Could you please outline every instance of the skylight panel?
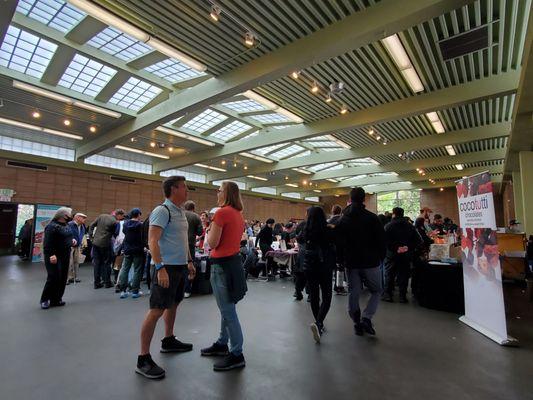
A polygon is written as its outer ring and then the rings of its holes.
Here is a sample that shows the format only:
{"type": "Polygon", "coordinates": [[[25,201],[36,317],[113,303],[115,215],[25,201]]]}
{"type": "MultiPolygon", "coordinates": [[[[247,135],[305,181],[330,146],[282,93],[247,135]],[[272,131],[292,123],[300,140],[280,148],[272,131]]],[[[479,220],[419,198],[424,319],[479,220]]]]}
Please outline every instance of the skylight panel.
{"type": "Polygon", "coordinates": [[[325,141],[311,141],[305,142],[308,144],[314,147],[338,147],[340,146],[336,143],[331,141],[323,140],[325,141]]]}
{"type": "Polygon", "coordinates": [[[92,46],[125,61],[128,61],[143,55],[153,50],[151,47],[122,32],[112,27],[108,27],[92,38],[87,44],[92,46]]]}
{"type": "Polygon", "coordinates": [[[328,163],[324,163],[315,165],[307,168],[308,169],[314,172],[330,170],[339,169],[344,167],[340,164],[336,162],[330,162],[328,163]]]}
{"type": "Polygon", "coordinates": [[[318,149],[322,152],[330,152],[335,151],[343,149],[339,147],[326,147],[324,148],[320,148],[318,149]]]}
{"type": "Polygon", "coordinates": [[[359,166],[376,165],[380,165],[373,159],[368,157],[366,158],[353,159],[345,162],[347,166],[354,167],[359,166]]]}
{"type": "Polygon", "coordinates": [[[249,117],[263,124],[268,124],[281,123],[290,121],[290,119],[286,116],[274,113],[270,114],[254,115],[249,117]]]}
{"type": "Polygon", "coordinates": [[[143,107],[163,90],[144,81],[142,81],[134,77],[130,77],[128,81],[116,92],[110,100],[110,103],[118,105],[132,110],[137,111],[143,107]]]}
{"type": "Polygon", "coordinates": [[[61,0],[19,0],[16,11],[42,23],[50,27],[65,33],[72,29],[86,14],[75,8],[69,4],[61,0]]]}
{"type": "Polygon", "coordinates": [[[234,121],[226,125],[215,132],[208,137],[212,138],[216,138],[221,140],[226,141],[242,133],[252,129],[252,126],[243,123],[239,121],[234,121]]]}
{"type": "Polygon", "coordinates": [[[239,113],[251,112],[258,111],[267,110],[264,106],[257,102],[253,100],[244,100],[240,101],[225,103],[224,102],[223,106],[239,113]]]}
{"type": "Polygon", "coordinates": [[[313,197],[305,197],[305,200],[315,202],[319,202],[319,198],[315,196],[311,196],[313,197]]]}
{"type": "Polygon", "coordinates": [[[295,158],[307,156],[311,155],[311,151],[309,150],[305,151],[301,153],[297,154],[292,158],[295,158]]]}
{"type": "Polygon", "coordinates": [[[253,150],[253,152],[261,155],[265,155],[285,145],[285,144],[281,143],[283,144],[278,144],[265,147],[253,150]]]}
{"type": "Polygon", "coordinates": [[[98,94],[114,75],[117,71],[98,62],[90,59],[79,54],[76,54],[58,84],[84,94],[94,97],[98,94]]]}
{"type": "Polygon", "coordinates": [[[292,198],[301,199],[301,195],[300,193],[292,192],[288,192],[286,193],[282,193],[281,196],[288,197],[292,198]]]}
{"type": "Polygon", "coordinates": [[[169,170],[161,172],[160,171],[160,175],[166,177],[177,175],[184,176],[188,182],[189,181],[190,181],[202,183],[207,183],[207,178],[205,174],[201,174],[183,170],[175,169],[171,169],[173,170],[169,170]]]}
{"type": "Polygon", "coordinates": [[[228,117],[211,109],[207,109],[199,115],[191,120],[184,124],[183,127],[199,133],[203,133],[212,127],[227,119],[228,117]]]}
{"type": "Polygon", "coordinates": [[[277,129],[283,129],[289,127],[293,127],[298,125],[300,124],[289,124],[285,125],[277,125],[272,127],[272,128],[277,129]]]}
{"type": "Polygon", "coordinates": [[[192,79],[206,74],[195,70],[175,59],[169,58],[170,59],[163,60],[144,69],[147,71],[154,74],[170,82],[175,83],[181,81],[192,79]]]}
{"type": "Polygon", "coordinates": [[[34,77],[39,79],[41,78],[58,46],[29,33],[12,26],[9,26],[0,50],[0,65],[8,68],[34,77]]]}
{"type": "Polygon", "coordinates": [[[306,149],[298,145],[292,145],[290,146],[275,152],[271,154],[271,156],[279,159],[291,156],[292,155],[302,151],[306,149]]]}

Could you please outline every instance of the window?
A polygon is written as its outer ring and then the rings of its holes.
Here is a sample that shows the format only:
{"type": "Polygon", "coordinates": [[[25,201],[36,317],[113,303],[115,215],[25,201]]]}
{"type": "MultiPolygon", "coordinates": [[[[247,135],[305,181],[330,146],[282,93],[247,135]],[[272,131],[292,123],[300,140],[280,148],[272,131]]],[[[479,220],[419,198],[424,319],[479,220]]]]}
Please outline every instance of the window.
{"type": "Polygon", "coordinates": [[[319,202],[319,198],[315,196],[316,197],[305,197],[305,200],[315,202],[319,202]]]}
{"type": "Polygon", "coordinates": [[[31,141],[14,138],[6,136],[0,136],[0,149],[5,150],[27,154],[30,154],[47,157],[65,160],[74,161],[75,155],[75,150],[31,141]]]}
{"type": "Polygon", "coordinates": [[[150,66],[144,69],[147,71],[154,74],[173,83],[181,81],[187,80],[201,76],[206,74],[197,71],[191,68],[177,60],[173,59],[166,59],[150,66]]]}
{"type": "Polygon", "coordinates": [[[269,187],[257,187],[250,190],[253,192],[263,193],[266,194],[275,195],[277,194],[277,190],[275,188],[269,187]]]}
{"type": "Polygon", "coordinates": [[[211,138],[216,138],[221,140],[226,141],[253,128],[251,126],[243,123],[239,121],[234,121],[226,125],[210,135],[208,136],[211,138]]]}
{"type": "Polygon", "coordinates": [[[271,114],[254,115],[249,117],[263,124],[270,124],[281,123],[289,121],[289,118],[283,115],[273,113],[271,114]]]}
{"type": "Polygon", "coordinates": [[[212,127],[227,119],[229,117],[210,109],[208,109],[203,112],[194,118],[183,125],[183,127],[189,129],[198,133],[202,133],[206,131],[212,127]]]}
{"type": "Polygon", "coordinates": [[[300,193],[292,192],[288,192],[286,193],[282,193],[281,196],[293,198],[300,199],[301,197],[300,193]]]}
{"type": "Polygon", "coordinates": [[[66,33],[83,18],[85,14],[72,6],[61,0],[19,0],[16,11],[62,32],[66,33]]]}
{"type": "Polygon", "coordinates": [[[162,91],[162,89],[133,77],[130,77],[128,81],[116,92],[110,100],[110,103],[118,105],[135,111],[139,110],[147,104],[162,91]]]}
{"type": "MultiPolygon", "coordinates": [[[[233,180],[231,181],[235,183],[236,183],[240,190],[246,190],[246,183],[244,182],[233,180]]],[[[212,184],[216,186],[220,186],[221,185],[223,181],[221,180],[217,180],[219,181],[213,181],[212,184]]]]}
{"type": "Polygon", "coordinates": [[[152,51],[152,48],[145,44],[123,33],[112,27],[108,27],[92,38],[87,44],[92,46],[125,61],[131,60],[152,51]]]}
{"type": "Polygon", "coordinates": [[[0,65],[8,68],[34,77],[40,79],[45,71],[58,46],[29,33],[12,26],[9,26],[0,50],[0,65]]]}
{"type": "Polygon", "coordinates": [[[383,213],[386,211],[392,212],[393,207],[400,207],[404,209],[405,215],[409,217],[414,221],[419,214],[420,210],[420,191],[416,190],[410,190],[408,191],[401,191],[379,194],[377,196],[377,209],[378,213],[383,213]]]}
{"type": "Polygon", "coordinates": [[[315,165],[307,168],[308,169],[314,172],[332,170],[339,169],[343,168],[343,165],[338,163],[339,162],[331,162],[327,163],[324,163],[315,165]]]}
{"type": "Polygon", "coordinates": [[[261,111],[267,109],[263,105],[253,100],[244,100],[240,101],[232,102],[228,103],[224,103],[223,106],[239,113],[252,112],[257,111],[261,111]]]}
{"type": "Polygon", "coordinates": [[[272,127],[272,128],[277,129],[285,129],[283,128],[298,126],[298,124],[290,124],[288,125],[277,125],[272,127]]]}
{"type": "Polygon", "coordinates": [[[206,183],[206,175],[182,170],[174,169],[173,170],[169,170],[161,172],[160,175],[166,177],[175,175],[182,176],[183,176],[189,181],[201,183],[206,183]]]}
{"type": "Polygon", "coordinates": [[[94,97],[98,94],[114,75],[117,71],[98,62],[90,59],[79,54],[76,54],[58,84],[78,92],[94,97]]]}
{"type": "Polygon", "coordinates": [[[111,168],[142,173],[147,174],[152,174],[152,166],[149,164],[142,163],[135,161],[121,159],[100,155],[94,155],[84,159],[85,164],[96,165],[111,168]]]}

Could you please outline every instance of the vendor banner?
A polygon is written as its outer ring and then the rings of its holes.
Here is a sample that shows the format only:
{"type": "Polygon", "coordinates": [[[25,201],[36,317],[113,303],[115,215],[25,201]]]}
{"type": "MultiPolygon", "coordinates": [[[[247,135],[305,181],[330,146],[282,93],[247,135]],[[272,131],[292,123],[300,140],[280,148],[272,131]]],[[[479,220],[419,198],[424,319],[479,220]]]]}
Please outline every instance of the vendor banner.
{"type": "Polygon", "coordinates": [[[45,228],[52,219],[58,209],[63,206],[51,205],[37,204],[36,209],[36,213],[34,227],[34,236],[32,258],[32,262],[38,262],[42,261],[42,250],[44,236],[44,232],[45,228]]]}
{"type": "Polygon", "coordinates": [[[512,343],[515,339],[508,337],[506,323],[502,283],[502,277],[496,233],[496,224],[493,195],[493,188],[490,173],[486,172],[458,180],[456,184],[461,232],[461,251],[463,267],[465,302],[465,315],[460,320],[500,344],[505,345],[512,343]]]}

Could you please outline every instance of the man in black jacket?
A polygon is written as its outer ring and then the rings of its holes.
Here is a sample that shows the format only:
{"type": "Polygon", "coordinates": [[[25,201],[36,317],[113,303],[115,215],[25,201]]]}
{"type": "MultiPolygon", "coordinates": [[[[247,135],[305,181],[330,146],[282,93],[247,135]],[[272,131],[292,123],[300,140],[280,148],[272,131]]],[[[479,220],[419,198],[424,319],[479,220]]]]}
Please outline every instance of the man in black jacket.
{"type": "Polygon", "coordinates": [[[349,314],[354,323],[355,333],[360,336],[365,333],[376,335],[371,321],[377,309],[382,291],[380,265],[385,255],[385,237],[383,227],[378,218],[375,214],[365,209],[364,201],[366,192],[359,186],[351,190],[350,194],[351,204],[344,210],[343,215],[335,229],[338,240],[338,247],[342,248],[344,263],[348,280],[349,300],[349,314]],[[370,290],[371,296],[366,307],[361,315],[359,303],[359,298],[363,283],[370,290]]]}
{"type": "Polygon", "coordinates": [[[385,226],[385,232],[387,247],[387,251],[385,263],[385,293],[383,297],[383,301],[393,302],[393,296],[396,278],[398,282],[401,303],[407,303],[406,293],[409,279],[410,267],[415,249],[422,244],[422,239],[412,224],[410,224],[404,216],[404,210],[399,207],[393,208],[393,218],[391,222],[385,226]]]}
{"type": "MultiPolygon", "coordinates": [[[[342,249],[340,246],[336,246],[336,265],[334,291],[339,295],[348,295],[344,286],[345,276],[342,253],[342,249]]],[[[335,226],[337,225],[342,217],[342,209],[340,205],[336,204],[332,206],[330,219],[327,220],[328,224],[335,226]]]]}

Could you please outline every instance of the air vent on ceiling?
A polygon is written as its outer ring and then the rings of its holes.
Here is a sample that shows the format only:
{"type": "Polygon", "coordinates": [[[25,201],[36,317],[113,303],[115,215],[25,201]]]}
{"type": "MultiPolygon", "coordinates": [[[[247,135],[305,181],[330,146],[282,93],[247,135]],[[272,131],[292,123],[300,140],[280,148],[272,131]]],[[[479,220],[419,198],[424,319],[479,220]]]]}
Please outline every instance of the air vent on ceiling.
{"type": "Polygon", "coordinates": [[[443,59],[447,61],[474,52],[487,48],[489,46],[488,27],[489,26],[485,25],[478,28],[451,37],[440,41],[439,43],[443,59]]]}
{"type": "Polygon", "coordinates": [[[117,176],[112,176],[114,175],[110,176],[110,180],[112,181],[116,181],[128,183],[136,183],[136,180],[132,178],[123,177],[117,176]]]}
{"type": "Polygon", "coordinates": [[[31,163],[8,160],[5,165],[9,167],[22,168],[35,170],[44,171],[48,171],[48,167],[44,165],[36,164],[31,163]]]}

